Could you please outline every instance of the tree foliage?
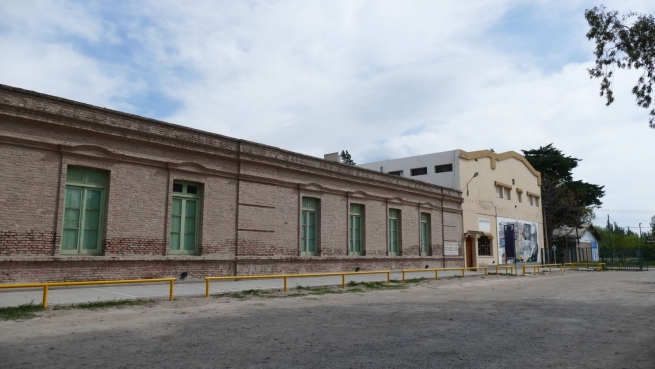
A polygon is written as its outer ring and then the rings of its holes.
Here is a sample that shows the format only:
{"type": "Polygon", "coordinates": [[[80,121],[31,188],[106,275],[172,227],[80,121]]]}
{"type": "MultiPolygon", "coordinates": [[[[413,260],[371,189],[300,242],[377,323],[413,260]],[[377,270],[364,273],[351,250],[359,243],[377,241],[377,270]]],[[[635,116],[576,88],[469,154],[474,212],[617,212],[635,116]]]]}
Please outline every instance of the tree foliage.
{"type": "MultiPolygon", "coordinates": [[[[642,245],[643,241],[638,232],[628,228],[624,228],[615,223],[612,224],[608,222],[607,226],[603,228],[599,227],[596,229],[601,237],[601,245],[615,247],[638,247],[642,245]]],[[[647,237],[648,233],[643,233],[643,237],[647,237]]]]}
{"type": "Polygon", "coordinates": [[[574,182],[572,171],[582,159],[570,157],[550,144],[533,150],[522,150],[525,157],[532,166],[542,174],[542,202],[548,233],[548,240],[552,240],[553,231],[561,226],[576,227],[593,218],[593,208],[603,205],[600,199],[605,195],[604,186],[592,184],[578,180],[574,182]]]}
{"type": "Polygon", "coordinates": [[[342,164],[343,163],[349,165],[356,165],[356,163],[352,160],[351,156],[348,152],[347,150],[342,150],[340,154],[342,164]]]}
{"type": "MultiPolygon", "coordinates": [[[[635,69],[644,71],[631,91],[636,96],[637,105],[644,108],[649,108],[653,99],[653,85],[655,81],[655,18],[651,15],[647,15],[631,12],[619,18],[617,11],[606,11],[604,5],[585,11],[585,17],[590,27],[586,37],[596,43],[595,53],[596,59],[596,66],[588,70],[591,78],[601,78],[600,95],[606,97],[606,105],[610,105],[614,100],[612,85],[612,80],[615,68],[622,69],[635,69]]],[[[650,112],[649,126],[655,129],[655,107],[650,112]]]]}

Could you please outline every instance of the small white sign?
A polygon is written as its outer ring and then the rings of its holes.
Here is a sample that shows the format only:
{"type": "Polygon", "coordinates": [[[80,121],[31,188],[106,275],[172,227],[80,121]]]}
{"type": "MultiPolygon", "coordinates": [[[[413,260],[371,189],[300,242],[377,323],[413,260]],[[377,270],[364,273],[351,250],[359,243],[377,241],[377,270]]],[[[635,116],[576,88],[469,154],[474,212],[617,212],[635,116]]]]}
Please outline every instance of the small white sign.
{"type": "Polygon", "coordinates": [[[459,255],[459,246],[457,241],[445,241],[444,244],[444,255],[452,256],[456,256],[459,255]]]}
{"type": "Polygon", "coordinates": [[[488,232],[490,232],[490,219],[480,218],[478,220],[479,227],[479,231],[488,232]]]}

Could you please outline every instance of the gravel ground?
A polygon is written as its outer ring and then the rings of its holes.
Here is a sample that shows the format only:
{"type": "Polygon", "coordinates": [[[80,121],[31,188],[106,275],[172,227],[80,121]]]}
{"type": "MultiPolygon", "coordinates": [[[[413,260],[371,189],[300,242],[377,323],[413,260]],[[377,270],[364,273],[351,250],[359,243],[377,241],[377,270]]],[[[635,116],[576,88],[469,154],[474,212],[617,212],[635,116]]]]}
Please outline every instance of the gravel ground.
{"type": "Polygon", "coordinates": [[[494,276],[458,278],[436,281],[426,281],[403,290],[282,298],[257,297],[241,301],[227,298],[187,298],[172,302],[163,301],[152,307],[136,307],[95,311],[81,310],[48,310],[42,317],[20,322],[0,321],[0,367],[5,368],[218,368],[403,368],[426,367],[467,368],[655,368],[655,272],[612,272],[555,272],[551,274],[523,277],[494,276]]]}

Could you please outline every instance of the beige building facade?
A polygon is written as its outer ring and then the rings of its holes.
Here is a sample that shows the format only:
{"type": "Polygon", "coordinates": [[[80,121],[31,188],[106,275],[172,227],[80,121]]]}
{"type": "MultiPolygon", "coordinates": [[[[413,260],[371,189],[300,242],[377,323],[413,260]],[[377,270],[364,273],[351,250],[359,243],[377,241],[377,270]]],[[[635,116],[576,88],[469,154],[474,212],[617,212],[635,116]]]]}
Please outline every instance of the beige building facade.
{"type": "Polygon", "coordinates": [[[460,191],[424,182],[337,163],[268,146],[166,123],[16,88],[0,85],[0,219],[0,282],[65,281],[169,277],[186,273],[190,279],[212,276],[364,270],[460,266],[464,264],[462,198],[460,191]]]}
{"type": "Polygon", "coordinates": [[[462,150],[454,150],[444,152],[363,164],[362,167],[399,176],[412,178],[462,191],[464,199],[462,206],[466,266],[488,266],[517,263],[532,263],[541,261],[543,245],[543,216],[541,200],[541,174],[532,167],[523,156],[513,151],[501,153],[497,153],[487,150],[469,152],[462,150]]]}

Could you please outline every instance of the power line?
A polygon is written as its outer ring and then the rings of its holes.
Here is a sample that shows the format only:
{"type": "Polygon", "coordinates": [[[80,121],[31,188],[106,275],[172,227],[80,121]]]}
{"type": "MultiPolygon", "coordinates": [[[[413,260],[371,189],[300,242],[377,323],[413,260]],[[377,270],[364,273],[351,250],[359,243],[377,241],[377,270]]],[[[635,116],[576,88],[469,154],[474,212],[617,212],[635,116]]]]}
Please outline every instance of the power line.
{"type": "Polygon", "coordinates": [[[626,209],[620,210],[612,209],[608,209],[600,208],[602,209],[597,209],[594,211],[605,213],[613,212],[618,213],[634,213],[655,214],[655,210],[630,210],[626,209]]]}

